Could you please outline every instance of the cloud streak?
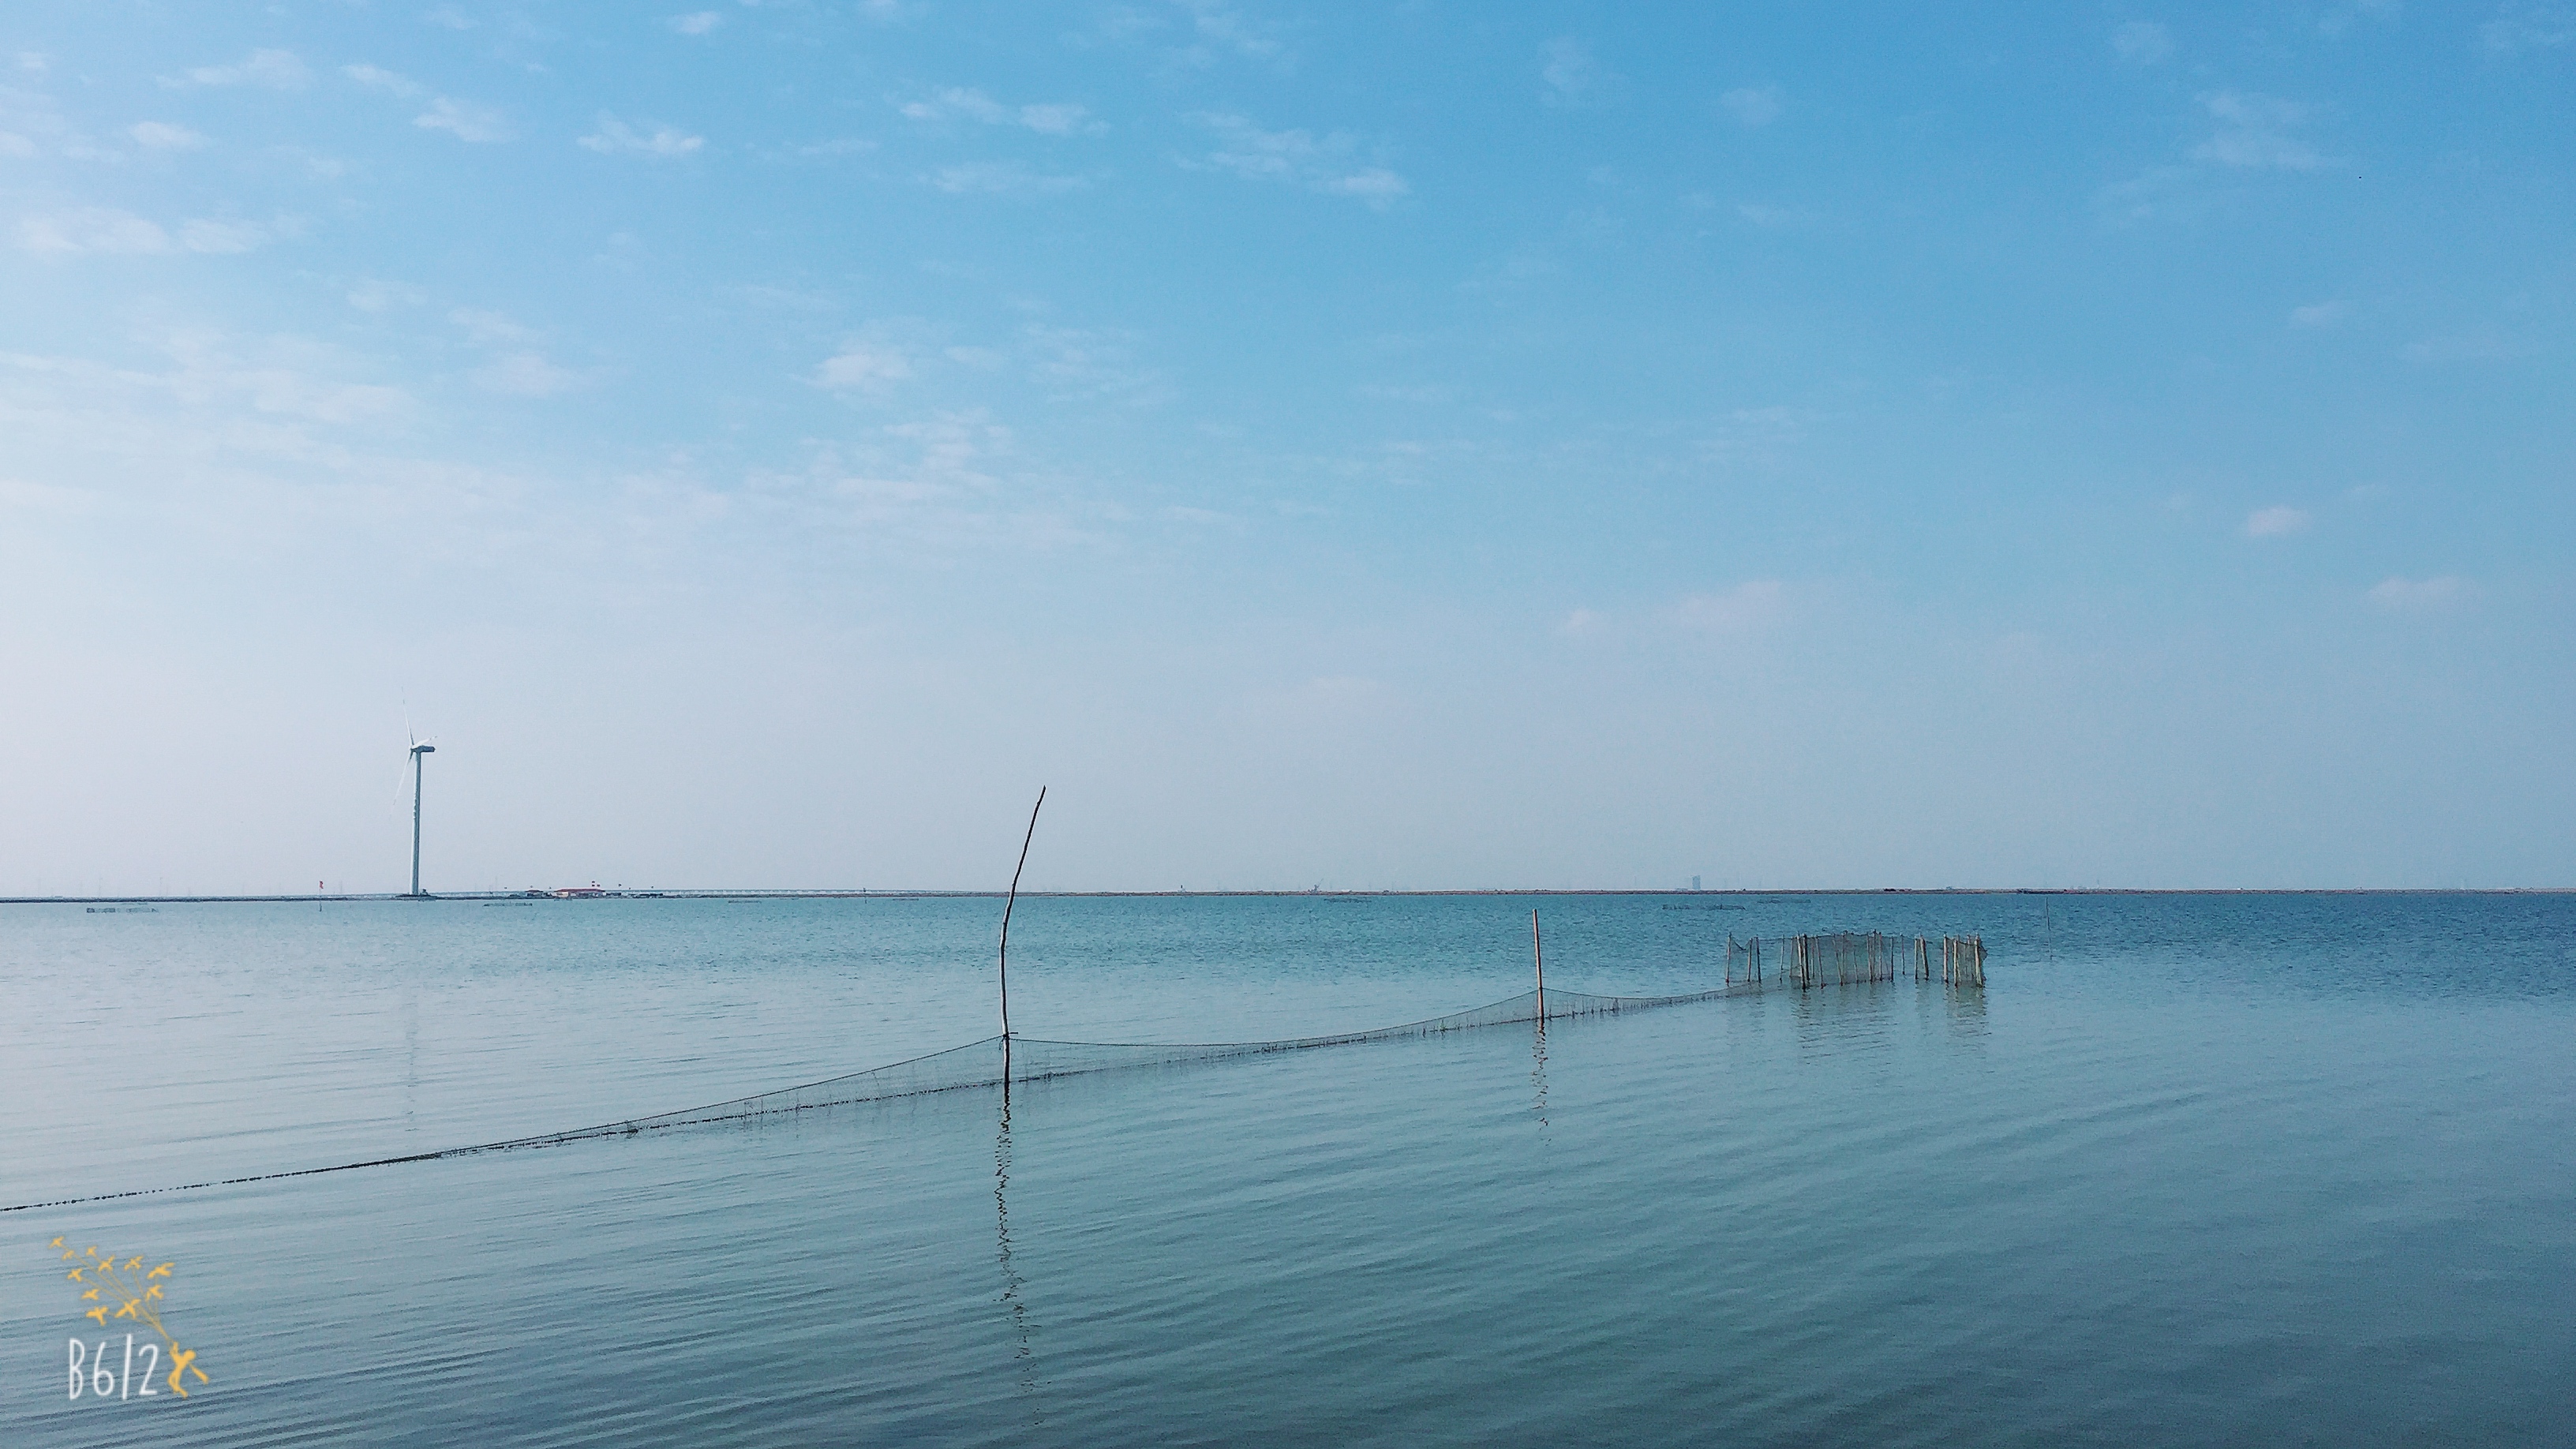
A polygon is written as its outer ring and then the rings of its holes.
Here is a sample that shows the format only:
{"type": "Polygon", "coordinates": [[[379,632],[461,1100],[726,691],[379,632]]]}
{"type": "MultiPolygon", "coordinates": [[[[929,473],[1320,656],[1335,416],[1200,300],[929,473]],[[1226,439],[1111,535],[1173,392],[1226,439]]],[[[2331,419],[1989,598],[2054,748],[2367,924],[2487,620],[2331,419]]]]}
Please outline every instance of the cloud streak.
{"type": "Polygon", "coordinates": [[[1738,123],[1750,129],[1769,125],[1780,117],[1785,107],[1784,93],[1777,86],[1738,87],[1722,94],[1719,99],[1720,106],[1738,123]]]}
{"type": "Polygon", "coordinates": [[[1549,41],[1540,49],[1542,98],[1549,107],[1578,108],[1604,103],[1614,94],[1622,78],[1600,63],[1586,44],[1572,37],[1562,37],[1549,41]]]}
{"type": "Polygon", "coordinates": [[[1217,150],[1181,162],[1187,168],[1227,172],[1249,180],[1281,182],[1328,194],[1353,197],[1383,210],[1411,193],[1405,178],[1386,166],[1366,164],[1357,159],[1358,141],[1347,133],[1335,132],[1319,137],[1303,129],[1266,131],[1243,116],[1229,113],[1198,113],[1190,118],[1216,135],[1217,150]]]}
{"type": "Polygon", "coordinates": [[[2229,167],[2307,171],[2330,163],[2296,132],[2313,120],[2313,107],[2273,97],[2235,92],[2214,92],[2198,96],[2199,103],[2219,127],[2191,153],[2193,158],[2229,167]]]}
{"type": "Polygon", "coordinates": [[[2157,22],[2133,20],[2114,28],[2111,41],[2114,52],[2122,61],[2143,66],[2156,64],[2170,57],[2174,47],[2167,27],[2157,22]]]}
{"type": "Polygon", "coordinates": [[[86,256],[149,256],[188,253],[215,255],[244,253],[260,248],[276,236],[278,228],[249,222],[194,219],[181,223],[175,233],[150,220],[117,209],[92,207],[28,217],[20,225],[21,248],[40,257],[59,258],[86,256]]]}
{"type": "Polygon", "coordinates": [[[2549,7],[2527,4],[2508,4],[2479,28],[2479,46],[2488,56],[2499,59],[2511,59],[2536,50],[2554,50],[2576,44],[2576,13],[2564,7],[2549,7]]]}
{"type": "Polygon", "coordinates": [[[951,195],[985,195],[1020,198],[1061,195],[1086,188],[1090,182],[1083,176],[1041,173],[1017,162],[970,162],[936,169],[925,178],[935,189],[951,195]]]}
{"type": "Polygon", "coordinates": [[[961,119],[994,126],[1017,126],[1042,135],[1057,136],[1106,133],[1108,125],[1093,118],[1085,105],[1068,102],[1033,103],[1014,106],[997,101],[980,90],[968,88],[945,88],[923,99],[897,103],[897,111],[909,119],[925,122],[941,122],[961,119]]]}
{"type": "Polygon", "coordinates": [[[705,146],[704,138],[667,125],[644,121],[642,128],[628,124],[609,112],[599,112],[595,131],[579,138],[577,144],[596,153],[638,155],[657,160],[679,159],[696,154],[705,146]]]}
{"type": "Polygon", "coordinates": [[[2277,505],[2254,510],[2244,522],[2243,531],[2248,538],[2259,539],[2287,537],[2307,530],[2312,524],[2312,516],[2306,511],[2292,507],[2277,505]]]}
{"type": "Polygon", "coordinates": [[[1689,595],[1672,609],[1676,622],[1687,629],[1718,636],[1743,636],[1778,620],[1785,612],[1786,596],[1783,584],[1777,580],[1751,580],[1717,592],[1689,595]]]}
{"type": "Polygon", "coordinates": [[[815,385],[836,392],[878,395],[913,375],[909,357],[897,347],[854,340],[819,365],[813,379],[815,385]]]}
{"type": "Polygon", "coordinates": [[[2450,607],[2463,601],[2469,592],[2465,581],[2456,576],[2442,575],[2418,580],[2395,576],[2384,580],[2369,590],[2367,597],[2374,606],[2394,612],[2411,613],[2430,612],[2450,607]]]}
{"type": "Polygon", "coordinates": [[[201,149],[210,144],[207,137],[185,126],[160,122],[140,122],[129,128],[127,132],[137,145],[148,151],[183,151],[201,149]]]}
{"type": "Polygon", "coordinates": [[[209,87],[247,86],[283,90],[300,88],[308,82],[310,73],[303,61],[291,51],[280,49],[254,49],[242,60],[229,65],[197,67],[184,72],[184,80],[164,82],[171,85],[191,84],[209,87]]]}
{"type": "Polygon", "coordinates": [[[424,129],[445,131],[468,143],[492,143],[508,139],[512,134],[502,113],[496,109],[441,96],[434,99],[426,110],[414,118],[413,125],[424,129]]]}

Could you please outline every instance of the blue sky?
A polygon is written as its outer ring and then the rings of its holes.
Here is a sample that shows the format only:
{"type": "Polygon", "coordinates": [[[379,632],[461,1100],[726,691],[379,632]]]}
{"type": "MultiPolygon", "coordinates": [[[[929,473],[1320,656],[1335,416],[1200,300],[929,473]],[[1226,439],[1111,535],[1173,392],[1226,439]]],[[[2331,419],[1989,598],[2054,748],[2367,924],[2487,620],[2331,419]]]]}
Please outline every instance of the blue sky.
{"type": "Polygon", "coordinates": [[[429,885],[979,885],[1003,878],[1028,794],[1054,789],[1031,882],[1058,888],[1569,885],[2532,885],[2576,883],[2575,415],[2576,9],[2551,4],[1694,8],[1451,3],[1313,8],[1206,2],[1110,5],[764,4],[713,8],[19,5],[0,41],[0,891],[399,887],[405,722],[433,736],[429,885]]]}

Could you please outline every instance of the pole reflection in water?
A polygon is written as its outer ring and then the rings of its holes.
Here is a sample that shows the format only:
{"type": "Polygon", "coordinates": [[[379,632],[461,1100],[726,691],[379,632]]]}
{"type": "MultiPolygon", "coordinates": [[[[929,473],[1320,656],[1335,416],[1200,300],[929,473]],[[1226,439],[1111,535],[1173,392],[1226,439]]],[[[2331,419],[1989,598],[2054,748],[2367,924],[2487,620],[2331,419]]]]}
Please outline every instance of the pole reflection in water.
{"type": "Polygon", "coordinates": [[[996,1170],[995,1191],[997,1227],[997,1257],[1004,1287],[999,1300],[1008,1311],[1015,1344],[1013,1357],[1018,1371],[1018,1389],[1028,1409],[1032,1428],[1043,1424],[1043,1414],[1036,1396],[1032,1335],[1034,1327],[1029,1320],[1024,1295],[1024,1281],[1014,1265],[1007,1206],[1007,1193],[1012,1150],[1010,1097],[1007,1080],[1002,1094],[995,1153],[996,1170]]]}
{"type": "Polygon", "coordinates": [[[1535,1024],[1531,1078],[1534,1091],[1534,1113],[1543,1138],[1549,1124],[1548,1107],[1547,1040],[1545,1023],[1543,1019],[1535,1024]]]}
{"type": "Polygon", "coordinates": [[[1886,1050],[1893,1037],[1896,988],[1893,983],[1876,982],[1827,985],[1792,990],[1787,995],[1801,1053],[1818,1056],[1861,1050],[1886,1050]]]}
{"type": "Polygon", "coordinates": [[[1985,992],[1983,987],[1972,987],[1946,989],[1944,994],[1949,1030],[1954,1038],[1967,1041],[1980,1041],[1987,1033],[1985,992]]]}
{"type": "Polygon", "coordinates": [[[405,1050],[403,1093],[403,1113],[404,1131],[409,1132],[416,1128],[415,1113],[419,1078],[418,1065],[419,1031],[419,988],[416,980],[407,980],[403,991],[401,1012],[405,1050]]]}

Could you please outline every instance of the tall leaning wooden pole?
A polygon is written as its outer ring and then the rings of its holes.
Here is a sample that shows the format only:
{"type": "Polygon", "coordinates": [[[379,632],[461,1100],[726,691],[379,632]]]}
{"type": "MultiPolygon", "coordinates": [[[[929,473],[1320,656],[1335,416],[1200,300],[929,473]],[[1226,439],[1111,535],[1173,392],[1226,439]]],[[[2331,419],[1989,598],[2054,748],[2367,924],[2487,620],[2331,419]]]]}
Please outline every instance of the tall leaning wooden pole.
{"type": "Polygon", "coordinates": [[[1008,934],[1018,886],[1046,792],[1043,786],[1035,803],[1006,901],[1005,915],[1001,926],[999,960],[999,995],[1005,1063],[1005,1087],[1008,1083],[1011,1032],[1008,1013],[1007,969],[1008,934]]]}
{"type": "Polygon", "coordinates": [[[1537,985],[1537,1006],[1536,1019],[1543,1025],[1546,1016],[1544,994],[1543,950],[1541,941],[1538,912],[1534,909],[1532,913],[1532,930],[1534,965],[1537,985]]]}

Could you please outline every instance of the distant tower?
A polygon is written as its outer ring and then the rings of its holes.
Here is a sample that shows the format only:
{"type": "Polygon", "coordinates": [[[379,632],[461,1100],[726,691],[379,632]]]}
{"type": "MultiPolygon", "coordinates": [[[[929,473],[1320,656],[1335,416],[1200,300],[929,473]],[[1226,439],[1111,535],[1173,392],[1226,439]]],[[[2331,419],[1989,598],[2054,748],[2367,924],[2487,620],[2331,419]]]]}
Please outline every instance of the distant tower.
{"type": "Polygon", "coordinates": [[[1691,877],[1691,891],[1696,892],[1701,891],[1701,878],[1698,874],[1691,877]]]}
{"type": "Polygon", "coordinates": [[[420,882],[422,765],[422,756],[435,751],[435,745],[416,741],[409,749],[415,769],[415,794],[413,854],[410,896],[419,899],[424,896],[420,882]]]}

